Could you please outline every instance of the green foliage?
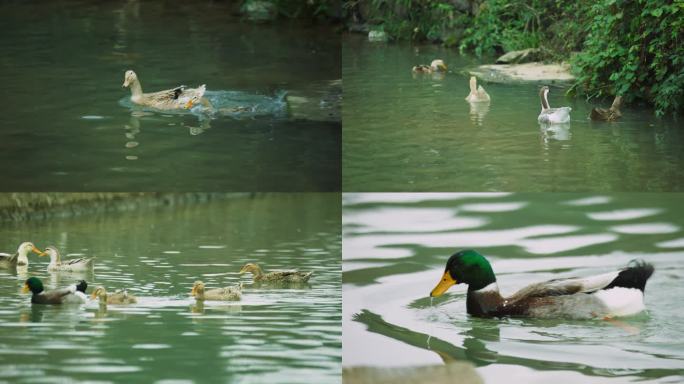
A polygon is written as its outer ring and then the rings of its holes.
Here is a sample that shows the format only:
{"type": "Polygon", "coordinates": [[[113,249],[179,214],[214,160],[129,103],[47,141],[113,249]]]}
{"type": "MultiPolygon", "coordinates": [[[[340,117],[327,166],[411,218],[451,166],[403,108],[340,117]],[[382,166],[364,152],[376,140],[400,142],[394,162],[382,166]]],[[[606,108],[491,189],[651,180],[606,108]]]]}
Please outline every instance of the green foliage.
{"type": "Polygon", "coordinates": [[[329,17],[336,12],[336,4],[339,4],[339,0],[265,0],[273,5],[278,15],[287,18],[309,19],[316,18],[324,18],[329,17]]]}
{"type": "MultiPolygon", "coordinates": [[[[453,5],[446,2],[434,0],[368,0],[368,22],[385,31],[391,39],[406,40],[442,40],[446,45],[454,44],[459,40],[458,27],[465,22],[464,15],[456,12],[453,5]]],[[[359,3],[358,1],[347,1],[344,7],[348,10],[359,3]]]]}
{"type": "Polygon", "coordinates": [[[479,11],[465,31],[464,37],[460,45],[461,51],[472,51],[477,55],[499,53],[528,48],[540,48],[548,56],[556,58],[567,55],[580,46],[585,34],[585,24],[581,21],[586,19],[583,15],[583,1],[541,0],[526,1],[490,0],[484,2],[480,7],[479,11]]]}
{"type": "Polygon", "coordinates": [[[474,51],[478,56],[533,47],[538,47],[541,39],[539,11],[532,6],[522,2],[510,2],[506,0],[492,0],[482,4],[478,13],[475,17],[470,26],[465,29],[464,37],[460,45],[460,51],[474,51]]]}
{"type": "Polygon", "coordinates": [[[591,97],[598,96],[621,94],[627,103],[639,99],[650,101],[654,104],[658,115],[673,111],[681,111],[684,107],[684,2],[673,3],[667,1],[647,0],[630,1],[620,0],[599,0],[589,10],[591,20],[589,33],[582,53],[574,59],[579,88],[591,97]]]}

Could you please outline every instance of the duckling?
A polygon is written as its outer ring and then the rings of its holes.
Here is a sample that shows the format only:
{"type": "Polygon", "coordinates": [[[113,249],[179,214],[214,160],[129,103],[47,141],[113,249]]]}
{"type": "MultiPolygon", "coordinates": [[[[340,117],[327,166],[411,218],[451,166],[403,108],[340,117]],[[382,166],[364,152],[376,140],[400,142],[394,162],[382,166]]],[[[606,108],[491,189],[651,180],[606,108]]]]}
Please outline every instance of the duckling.
{"type": "Polygon", "coordinates": [[[163,110],[180,109],[189,109],[198,103],[209,107],[209,102],[203,96],[207,88],[204,84],[196,88],[188,88],[182,85],[172,89],[150,93],[143,93],[140,81],[134,71],[129,70],[125,72],[125,79],[122,87],[129,87],[131,91],[131,101],[136,104],[163,110]]]}
{"type": "Polygon", "coordinates": [[[249,263],[242,267],[239,273],[242,274],[248,272],[253,273],[253,282],[307,282],[314,271],[306,272],[300,272],[295,270],[281,271],[274,271],[266,273],[255,263],[249,263]]]}
{"type": "Polygon", "coordinates": [[[54,305],[63,304],[84,304],[87,300],[87,296],[84,294],[87,287],[87,283],[83,280],[79,281],[77,284],[73,284],[67,287],[48,291],[45,291],[41,280],[35,277],[31,277],[25,281],[25,282],[22,292],[27,293],[32,292],[31,304],[50,304],[54,305]]]}
{"type": "Polygon", "coordinates": [[[118,305],[133,304],[138,302],[135,296],[127,293],[127,290],[120,290],[110,294],[106,291],[104,287],[99,286],[91,293],[91,299],[98,298],[101,305],[111,304],[118,305]]]}
{"type": "Polygon", "coordinates": [[[69,272],[80,272],[93,270],[94,258],[79,258],[67,260],[62,262],[60,258],[60,254],[56,247],[52,246],[48,246],[40,255],[41,256],[49,255],[51,260],[47,268],[48,272],[62,271],[69,272]]]}
{"type": "Polygon", "coordinates": [[[425,73],[442,72],[446,72],[448,68],[444,61],[440,59],[434,59],[429,66],[427,65],[421,64],[413,67],[412,70],[415,73],[425,73]]]}
{"type": "Polygon", "coordinates": [[[464,99],[470,103],[479,102],[490,102],[490,97],[482,86],[477,87],[477,80],[475,76],[471,76],[470,81],[470,91],[469,95],[464,99]]]}
{"type": "Polygon", "coordinates": [[[503,297],[499,292],[496,277],[490,264],[481,254],[473,250],[464,250],[454,254],[448,259],[444,273],[436,287],[430,293],[431,298],[442,295],[453,285],[463,283],[468,285],[466,304],[467,314],[479,317],[571,318],[576,319],[608,318],[634,315],[644,310],[644,291],[646,283],[654,271],[654,266],[636,259],[623,269],[598,275],[579,278],[556,279],[530,285],[507,297],[503,297]]]}
{"type": "Polygon", "coordinates": [[[613,121],[617,120],[622,116],[620,110],[621,102],[622,98],[618,94],[615,98],[610,108],[609,109],[597,108],[593,108],[590,114],[590,119],[597,121],[613,121]]]}
{"type": "Polygon", "coordinates": [[[209,289],[205,289],[205,284],[201,281],[195,281],[190,294],[197,300],[226,301],[237,301],[241,300],[241,293],[243,286],[242,282],[236,286],[232,287],[209,289]]]}
{"type": "Polygon", "coordinates": [[[33,243],[29,242],[24,242],[19,245],[16,253],[12,255],[3,253],[0,254],[0,268],[10,268],[18,266],[28,266],[28,258],[27,256],[29,252],[33,252],[40,255],[42,251],[35,247],[33,243]]]}
{"type": "Polygon", "coordinates": [[[549,86],[542,86],[539,93],[541,101],[541,105],[542,109],[538,117],[538,123],[567,123],[571,120],[569,116],[572,109],[568,107],[551,108],[548,102],[547,96],[549,91],[549,86]]]}

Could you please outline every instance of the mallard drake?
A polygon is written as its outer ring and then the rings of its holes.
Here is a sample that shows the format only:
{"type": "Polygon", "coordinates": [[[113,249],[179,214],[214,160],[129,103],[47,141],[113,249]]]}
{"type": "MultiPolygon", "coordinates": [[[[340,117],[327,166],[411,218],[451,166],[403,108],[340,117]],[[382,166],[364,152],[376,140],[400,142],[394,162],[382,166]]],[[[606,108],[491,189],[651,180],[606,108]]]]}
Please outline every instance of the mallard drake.
{"type": "Polygon", "coordinates": [[[60,254],[56,247],[52,246],[48,246],[40,255],[41,256],[49,255],[51,260],[47,268],[48,272],[62,271],[69,272],[80,272],[92,270],[94,262],[94,258],[82,258],[70,259],[65,261],[61,261],[60,254]]]}
{"type": "Polygon", "coordinates": [[[442,72],[446,72],[448,68],[447,67],[443,60],[439,59],[435,59],[437,60],[433,60],[429,66],[422,64],[412,67],[412,71],[416,73],[425,73],[442,72]]]}
{"type": "Polygon", "coordinates": [[[150,93],[143,93],[140,81],[134,71],[129,70],[125,72],[125,78],[122,87],[129,87],[131,91],[131,101],[136,104],[163,110],[180,109],[190,109],[195,105],[200,103],[204,104],[209,103],[203,98],[206,88],[204,84],[196,88],[188,88],[182,85],[172,89],[150,93]]]}
{"type": "Polygon", "coordinates": [[[99,286],[91,293],[91,299],[98,298],[100,304],[103,305],[109,304],[118,305],[133,304],[138,302],[135,296],[131,294],[128,294],[127,290],[120,290],[113,293],[108,293],[104,287],[99,286]]]}
{"type": "Polygon", "coordinates": [[[581,319],[596,318],[608,318],[633,315],[644,310],[644,294],[645,284],[654,271],[653,266],[642,261],[633,261],[626,267],[620,270],[598,275],[581,278],[556,279],[530,285],[505,298],[499,293],[495,275],[489,262],[480,254],[473,250],[464,250],[452,255],[447,262],[445,271],[441,280],[430,293],[431,297],[440,296],[455,284],[463,283],[468,284],[466,306],[468,314],[479,317],[498,317],[569,318],[581,319]]]}
{"type": "Polygon", "coordinates": [[[477,84],[477,80],[475,76],[471,76],[470,81],[470,91],[469,95],[465,99],[465,100],[472,103],[477,102],[490,102],[490,97],[481,85],[478,88],[477,84]]]}
{"type": "Polygon", "coordinates": [[[609,109],[597,108],[593,108],[589,116],[591,120],[602,121],[614,121],[618,119],[622,116],[619,109],[621,105],[622,96],[616,96],[610,108],[609,109]]]}
{"type": "Polygon", "coordinates": [[[0,253],[0,268],[10,268],[15,267],[18,265],[28,265],[28,253],[32,252],[36,253],[40,255],[42,251],[35,247],[33,243],[29,242],[24,242],[19,245],[17,251],[13,255],[2,253],[0,253]]]}
{"type": "Polygon", "coordinates": [[[87,283],[83,280],[79,281],[77,284],[73,284],[67,287],[48,291],[45,291],[41,280],[35,277],[27,279],[22,290],[25,293],[32,292],[31,302],[35,304],[69,304],[67,303],[81,304],[87,302],[87,296],[84,294],[87,287],[87,283]]]}
{"type": "Polygon", "coordinates": [[[195,281],[190,294],[197,300],[226,301],[237,301],[241,300],[242,283],[238,284],[237,286],[211,289],[205,289],[205,284],[201,281],[195,281]]]}
{"type": "Polygon", "coordinates": [[[538,117],[538,123],[568,123],[570,120],[570,113],[572,109],[568,107],[550,108],[547,97],[549,90],[549,86],[542,86],[539,93],[541,101],[541,105],[542,109],[538,117]]]}
{"type": "Polygon", "coordinates": [[[307,282],[312,274],[314,272],[302,272],[294,270],[280,271],[274,271],[266,273],[255,263],[249,263],[242,267],[239,273],[242,274],[248,272],[253,273],[253,282],[307,282]]]}

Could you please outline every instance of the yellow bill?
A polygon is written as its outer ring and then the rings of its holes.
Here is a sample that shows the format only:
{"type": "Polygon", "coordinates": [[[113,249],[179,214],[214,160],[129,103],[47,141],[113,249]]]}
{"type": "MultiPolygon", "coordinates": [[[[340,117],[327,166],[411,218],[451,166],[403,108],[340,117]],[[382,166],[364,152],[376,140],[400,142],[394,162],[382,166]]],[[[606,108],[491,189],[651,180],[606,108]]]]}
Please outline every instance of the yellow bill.
{"type": "Polygon", "coordinates": [[[432,297],[436,297],[440,296],[446,292],[450,287],[458,282],[452,278],[449,271],[445,271],[445,272],[442,278],[435,288],[431,291],[430,296],[432,297]]]}
{"type": "Polygon", "coordinates": [[[37,253],[35,254],[42,255],[43,253],[43,251],[39,250],[37,247],[33,246],[32,248],[32,252],[37,253]]]}
{"type": "Polygon", "coordinates": [[[29,293],[30,291],[28,284],[24,284],[23,288],[22,289],[22,293],[29,293]]]}

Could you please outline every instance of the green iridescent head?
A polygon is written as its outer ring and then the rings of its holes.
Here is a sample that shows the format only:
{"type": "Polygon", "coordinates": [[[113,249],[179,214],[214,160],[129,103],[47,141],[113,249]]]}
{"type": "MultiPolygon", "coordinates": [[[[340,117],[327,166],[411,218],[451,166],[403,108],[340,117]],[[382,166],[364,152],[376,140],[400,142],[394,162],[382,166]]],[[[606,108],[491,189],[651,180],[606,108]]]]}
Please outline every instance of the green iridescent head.
{"type": "Polygon", "coordinates": [[[489,262],[480,254],[473,250],[464,250],[456,253],[450,257],[446,264],[444,275],[438,284],[432,291],[430,296],[435,297],[441,295],[449,289],[452,285],[457,284],[464,283],[469,285],[469,290],[478,290],[483,288],[492,283],[496,282],[496,278],[489,262]]]}

